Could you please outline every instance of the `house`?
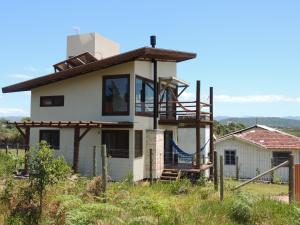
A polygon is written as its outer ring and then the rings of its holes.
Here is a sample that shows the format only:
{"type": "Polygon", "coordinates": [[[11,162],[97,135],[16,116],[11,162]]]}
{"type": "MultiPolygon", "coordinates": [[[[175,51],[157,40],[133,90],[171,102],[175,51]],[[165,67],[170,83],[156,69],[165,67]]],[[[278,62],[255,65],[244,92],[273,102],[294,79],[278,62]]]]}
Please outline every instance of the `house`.
{"type": "MultiPolygon", "coordinates": [[[[181,94],[188,88],[189,84],[177,77],[177,63],[195,58],[195,53],[156,48],[156,36],[151,36],[151,47],[144,47],[121,53],[118,44],[96,33],[67,36],[67,59],[53,65],[54,73],[2,88],[3,93],[26,91],[31,91],[31,121],[22,123],[12,122],[22,134],[28,147],[34,145],[44,139],[56,150],[56,154],[64,156],[76,172],[90,176],[93,172],[94,149],[96,153],[96,170],[99,175],[101,168],[101,159],[100,150],[102,143],[107,146],[109,158],[108,164],[109,174],[113,180],[120,180],[131,172],[135,181],[150,177],[149,153],[152,148],[153,160],[152,170],[154,178],[159,178],[165,169],[169,167],[178,167],[180,157],[171,145],[171,139],[176,143],[178,138],[178,128],[180,124],[196,130],[196,137],[195,161],[189,163],[189,167],[201,169],[200,139],[201,134],[200,130],[209,129],[212,136],[213,106],[213,89],[210,88],[211,103],[200,102],[200,81],[197,81],[197,97],[195,101],[185,102],[178,101],[181,94]],[[203,108],[208,108],[204,113],[203,108]]],[[[210,162],[213,162],[213,154],[210,154],[210,162]]]]}
{"type": "MultiPolygon", "coordinates": [[[[236,177],[236,170],[238,167],[239,173],[239,178],[244,179],[252,178],[257,175],[287,160],[290,154],[294,153],[295,162],[298,163],[300,159],[300,138],[266,126],[260,125],[256,125],[251,127],[235,132],[218,139],[215,143],[215,148],[218,155],[224,155],[224,176],[229,177],[236,177]]],[[[288,167],[283,167],[274,172],[273,178],[284,182],[288,181],[288,167]]],[[[268,174],[261,179],[270,181],[272,175],[268,174]]]]}

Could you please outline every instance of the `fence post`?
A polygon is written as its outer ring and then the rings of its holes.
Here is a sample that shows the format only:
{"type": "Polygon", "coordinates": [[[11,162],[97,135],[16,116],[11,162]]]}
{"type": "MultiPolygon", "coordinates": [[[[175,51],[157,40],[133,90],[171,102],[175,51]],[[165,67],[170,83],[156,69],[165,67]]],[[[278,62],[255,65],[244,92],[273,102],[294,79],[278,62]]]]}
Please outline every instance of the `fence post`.
{"type": "Polygon", "coordinates": [[[6,144],[6,154],[8,154],[8,150],[9,148],[8,144],[6,144]]]}
{"type": "Polygon", "coordinates": [[[150,152],[149,160],[150,158],[150,166],[149,164],[150,169],[149,167],[150,171],[149,170],[150,173],[150,183],[152,186],[153,180],[153,172],[152,174],[153,171],[152,170],[153,166],[152,168],[153,164],[152,151],[152,150],[151,148],[149,152],[150,152]]]}
{"type": "Polygon", "coordinates": [[[102,166],[102,175],[103,187],[103,191],[105,194],[107,187],[107,151],[106,146],[105,144],[101,146],[101,150],[102,166]]]}
{"type": "Polygon", "coordinates": [[[93,177],[97,176],[96,175],[96,146],[93,146],[93,177]]]}
{"type": "Polygon", "coordinates": [[[236,169],[236,180],[239,180],[239,162],[238,158],[239,160],[238,156],[235,157],[236,169]]]}
{"type": "Polygon", "coordinates": [[[218,165],[217,160],[218,162],[217,158],[218,160],[217,156],[217,152],[215,150],[214,153],[214,160],[213,164],[214,163],[213,165],[214,169],[213,167],[214,175],[213,173],[214,177],[214,187],[215,191],[218,191],[218,167],[217,163],[218,165]]]}
{"type": "Polygon", "coordinates": [[[18,157],[19,154],[19,143],[17,143],[16,148],[16,153],[18,157]]]}
{"type": "Polygon", "coordinates": [[[223,165],[224,165],[223,161],[223,157],[221,154],[220,159],[220,200],[223,201],[224,199],[224,176],[223,165]]]}
{"type": "MultiPolygon", "coordinates": [[[[272,171],[270,175],[272,185],[274,182],[274,171],[272,171]]],[[[271,158],[271,168],[273,168],[275,164],[274,162],[274,158],[271,158]]]]}
{"type": "Polygon", "coordinates": [[[294,155],[292,154],[290,154],[289,159],[289,203],[292,203],[294,201],[295,193],[294,186],[295,188],[294,171],[294,155]]]}

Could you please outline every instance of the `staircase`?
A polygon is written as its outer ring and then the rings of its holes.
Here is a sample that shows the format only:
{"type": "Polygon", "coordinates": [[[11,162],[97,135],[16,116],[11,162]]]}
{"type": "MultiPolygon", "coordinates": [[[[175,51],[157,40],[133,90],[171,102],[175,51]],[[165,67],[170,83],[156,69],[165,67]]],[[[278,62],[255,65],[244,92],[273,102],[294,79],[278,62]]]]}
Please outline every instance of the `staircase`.
{"type": "Polygon", "coordinates": [[[160,178],[160,181],[167,182],[175,181],[179,179],[180,177],[180,169],[179,171],[176,169],[164,169],[160,178]]]}

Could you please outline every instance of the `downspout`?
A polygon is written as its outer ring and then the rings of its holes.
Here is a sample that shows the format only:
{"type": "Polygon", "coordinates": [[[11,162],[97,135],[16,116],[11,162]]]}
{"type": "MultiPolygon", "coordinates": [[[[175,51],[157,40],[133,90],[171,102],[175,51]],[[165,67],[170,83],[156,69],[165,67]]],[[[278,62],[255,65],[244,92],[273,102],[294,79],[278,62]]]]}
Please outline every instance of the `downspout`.
{"type": "MultiPolygon", "coordinates": [[[[153,70],[154,86],[154,104],[153,121],[153,129],[157,129],[157,125],[158,111],[158,94],[157,77],[157,63],[156,59],[152,59],[153,66],[153,70]]],[[[155,48],[156,44],[156,35],[155,37],[154,35],[150,37],[150,41],[152,48],[155,48]]]]}

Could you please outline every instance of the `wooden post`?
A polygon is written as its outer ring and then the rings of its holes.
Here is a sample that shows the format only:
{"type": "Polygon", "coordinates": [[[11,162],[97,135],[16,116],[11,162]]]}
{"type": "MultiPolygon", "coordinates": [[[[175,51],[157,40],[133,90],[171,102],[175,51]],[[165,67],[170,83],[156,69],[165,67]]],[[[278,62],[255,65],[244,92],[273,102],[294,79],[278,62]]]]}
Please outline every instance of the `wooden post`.
{"type": "Polygon", "coordinates": [[[292,154],[290,154],[289,159],[289,203],[292,203],[294,201],[295,197],[295,188],[294,167],[294,155],[292,154]]]}
{"type": "Polygon", "coordinates": [[[28,175],[29,173],[29,164],[28,166],[29,160],[29,149],[30,133],[30,127],[26,127],[25,130],[25,135],[24,139],[25,149],[24,166],[25,174],[28,175]]]}
{"type": "Polygon", "coordinates": [[[201,161],[200,157],[201,151],[201,144],[200,127],[200,92],[200,82],[201,81],[197,80],[196,91],[196,167],[199,168],[200,168],[201,161]]]}
{"type": "Polygon", "coordinates": [[[106,146],[105,144],[101,146],[101,150],[102,166],[102,175],[103,187],[103,191],[105,194],[107,187],[107,151],[106,146]]]}
{"type": "Polygon", "coordinates": [[[235,157],[236,169],[236,180],[239,180],[239,163],[238,156],[235,157]]]}
{"type": "Polygon", "coordinates": [[[93,146],[93,175],[95,178],[96,174],[96,146],[93,146]]]}
{"type": "Polygon", "coordinates": [[[19,153],[19,143],[17,143],[16,148],[16,154],[18,157],[19,153]]]}
{"type": "Polygon", "coordinates": [[[80,127],[76,126],[74,129],[74,145],[73,162],[73,167],[74,173],[77,173],[78,172],[79,162],[79,153],[80,137],[80,127]]]}
{"type": "Polygon", "coordinates": [[[6,144],[6,154],[8,154],[8,151],[9,147],[7,143],[6,144]]]}
{"type": "MultiPolygon", "coordinates": [[[[270,174],[271,180],[272,185],[274,182],[274,172],[273,170],[270,174]]],[[[271,168],[273,168],[275,164],[274,162],[274,158],[271,158],[271,168]]]]}
{"type": "MultiPolygon", "coordinates": [[[[214,116],[213,111],[213,87],[210,87],[210,100],[209,104],[210,104],[209,110],[210,114],[210,120],[211,122],[209,128],[210,126],[210,155],[209,153],[210,160],[212,163],[216,163],[214,162],[217,161],[217,158],[214,158],[214,146],[213,125],[214,116]]],[[[210,176],[212,179],[214,171],[214,167],[211,167],[210,170],[210,176]]]]}
{"type": "Polygon", "coordinates": [[[214,151],[214,160],[215,158],[213,165],[214,169],[213,167],[214,174],[213,172],[214,182],[214,187],[215,191],[218,191],[218,170],[217,159],[216,161],[217,157],[217,153],[218,152],[214,151]]]}
{"type": "Polygon", "coordinates": [[[223,201],[224,199],[224,177],[223,164],[224,166],[223,161],[223,157],[221,154],[220,159],[220,200],[223,201]]]}
{"type": "Polygon", "coordinates": [[[152,170],[153,166],[152,149],[149,150],[150,156],[149,155],[150,163],[149,167],[150,177],[150,183],[152,186],[153,182],[153,171],[152,170]]]}

